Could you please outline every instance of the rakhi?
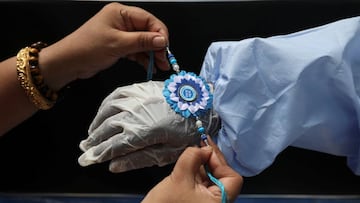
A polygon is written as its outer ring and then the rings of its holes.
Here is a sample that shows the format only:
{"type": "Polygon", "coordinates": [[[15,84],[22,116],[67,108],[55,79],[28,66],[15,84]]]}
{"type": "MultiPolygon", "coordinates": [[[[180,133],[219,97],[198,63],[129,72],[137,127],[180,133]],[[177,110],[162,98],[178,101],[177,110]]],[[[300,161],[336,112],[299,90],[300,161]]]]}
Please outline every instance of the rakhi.
{"type": "MultiPolygon", "coordinates": [[[[212,106],[213,95],[212,95],[209,84],[201,77],[194,73],[181,70],[174,55],[170,51],[168,46],[166,50],[168,61],[172,68],[176,73],[171,75],[169,79],[165,80],[164,85],[163,94],[167,102],[174,111],[185,118],[196,117],[196,122],[197,130],[200,135],[202,141],[208,146],[209,146],[206,133],[199,116],[204,115],[207,111],[211,110],[212,106]]],[[[220,188],[222,196],[222,203],[227,203],[227,196],[224,185],[216,178],[212,175],[207,165],[205,165],[204,168],[209,179],[220,188]]],[[[147,80],[152,80],[152,72],[154,64],[154,52],[149,52],[150,58],[147,70],[147,80]]]]}
{"type": "Polygon", "coordinates": [[[204,128],[200,119],[200,116],[203,115],[212,108],[213,95],[210,90],[210,87],[206,81],[201,77],[192,72],[180,71],[180,68],[174,56],[167,46],[167,55],[169,62],[176,74],[172,74],[169,79],[165,80],[163,94],[167,102],[175,112],[179,114],[185,118],[194,117],[196,118],[196,122],[197,130],[200,135],[202,140],[208,145],[207,137],[205,133],[205,128],[204,128]]]}
{"type": "MultiPolygon", "coordinates": [[[[209,84],[205,80],[205,79],[199,76],[194,73],[181,70],[174,55],[170,52],[169,47],[166,47],[167,57],[170,64],[172,68],[176,73],[171,75],[169,79],[165,80],[164,85],[163,94],[167,102],[174,111],[185,118],[189,118],[192,117],[196,118],[197,131],[200,135],[202,141],[207,145],[209,145],[205,131],[199,116],[205,115],[207,111],[210,111],[212,107],[213,97],[209,84]]],[[[205,169],[208,176],[210,180],[220,188],[222,195],[222,203],[227,203],[227,195],[223,184],[210,173],[206,164],[205,169]]]]}

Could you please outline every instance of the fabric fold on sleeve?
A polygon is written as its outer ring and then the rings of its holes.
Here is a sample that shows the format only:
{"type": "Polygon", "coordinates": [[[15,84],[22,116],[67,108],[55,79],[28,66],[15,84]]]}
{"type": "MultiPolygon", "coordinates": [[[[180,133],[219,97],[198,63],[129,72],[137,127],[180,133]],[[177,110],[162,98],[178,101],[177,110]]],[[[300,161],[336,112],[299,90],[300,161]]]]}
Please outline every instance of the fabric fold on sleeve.
{"type": "Polygon", "coordinates": [[[215,140],[231,166],[244,176],[252,176],[257,175],[273,163],[277,155],[287,147],[292,146],[347,157],[348,165],[355,174],[360,175],[360,137],[359,126],[360,106],[359,99],[360,77],[360,48],[359,17],[353,17],[310,29],[290,34],[264,38],[257,37],[238,41],[222,41],[212,43],[206,53],[200,75],[215,85],[214,98],[214,109],[219,115],[222,121],[222,126],[215,140]]]}

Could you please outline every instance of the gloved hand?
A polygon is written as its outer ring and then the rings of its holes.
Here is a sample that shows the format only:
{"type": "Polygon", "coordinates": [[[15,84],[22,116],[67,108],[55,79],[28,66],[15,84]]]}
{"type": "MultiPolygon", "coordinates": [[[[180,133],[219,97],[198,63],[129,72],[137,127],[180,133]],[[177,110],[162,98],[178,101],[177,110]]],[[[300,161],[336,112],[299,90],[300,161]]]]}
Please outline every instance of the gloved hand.
{"type": "MultiPolygon", "coordinates": [[[[109,170],[115,173],[156,165],[161,166],[175,162],[176,160],[186,147],[199,144],[200,140],[195,123],[195,118],[190,118],[186,119],[179,115],[172,110],[162,94],[164,82],[150,81],[117,88],[102,103],[95,118],[91,124],[88,132],[89,136],[80,143],[80,148],[85,152],[79,157],[78,161],[81,166],[86,166],[111,160],[109,170]]],[[[205,115],[201,118],[204,127],[208,130],[216,131],[219,127],[219,118],[209,110],[209,114],[205,115]]]]}

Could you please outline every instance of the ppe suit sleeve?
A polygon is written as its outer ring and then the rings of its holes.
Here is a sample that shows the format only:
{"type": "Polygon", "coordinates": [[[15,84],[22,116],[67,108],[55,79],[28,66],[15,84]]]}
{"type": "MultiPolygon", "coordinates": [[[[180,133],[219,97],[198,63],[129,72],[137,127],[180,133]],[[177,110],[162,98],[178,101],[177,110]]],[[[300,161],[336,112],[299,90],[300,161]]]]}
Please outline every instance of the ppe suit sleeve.
{"type": "Polygon", "coordinates": [[[360,175],[359,147],[360,143],[359,122],[360,107],[359,103],[360,73],[360,22],[358,17],[342,20],[318,27],[286,35],[276,36],[268,38],[252,38],[239,41],[215,42],[210,45],[206,54],[201,71],[201,76],[215,85],[214,98],[214,109],[219,115],[222,121],[222,126],[215,140],[231,166],[244,176],[252,176],[258,174],[272,164],[277,155],[288,146],[293,146],[341,156],[347,157],[348,165],[356,175],[360,175]]]}

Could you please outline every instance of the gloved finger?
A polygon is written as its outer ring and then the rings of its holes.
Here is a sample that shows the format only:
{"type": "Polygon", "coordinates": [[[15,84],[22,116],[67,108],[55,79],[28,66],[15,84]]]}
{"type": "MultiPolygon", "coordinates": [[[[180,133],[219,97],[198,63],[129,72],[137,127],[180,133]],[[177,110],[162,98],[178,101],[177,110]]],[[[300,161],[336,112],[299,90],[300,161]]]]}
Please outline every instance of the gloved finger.
{"type": "MultiPolygon", "coordinates": [[[[138,150],[145,148],[148,146],[158,145],[161,146],[166,143],[169,144],[170,142],[168,141],[169,137],[167,133],[158,133],[153,136],[149,136],[145,138],[140,135],[146,134],[143,132],[147,132],[148,126],[144,125],[136,124],[138,125],[132,125],[131,128],[124,128],[122,132],[111,137],[98,143],[98,145],[91,143],[93,147],[88,149],[80,156],[78,160],[80,165],[85,166],[90,165],[96,163],[100,163],[114,158],[115,157],[126,155],[138,150]]],[[[121,119],[116,122],[123,122],[121,119]]],[[[179,142],[175,144],[181,145],[179,142]]]]}
{"type": "Polygon", "coordinates": [[[124,129],[120,126],[117,126],[113,128],[109,127],[111,128],[99,129],[101,130],[101,134],[92,134],[85,139],[80,142],[79,147],[83,152],[84,152],[104,141],[111,137],[121,133],[123,130],[124,129]]]}
{"type": "Polygon", "coordinates": [[[131,98],[125,97],[127,98],[116,99],[108,101],[105,105],[100,108],[99,109],[97,114],[91,123],[88,130],[88,133],[90,136],[95,135],[103,135],[105,134],[104,129],[106,132],[106,127],[110,127],[112,129],[108,129],[111,130],[117,127],[116,125],[116,120],[121,120],[126,115],[122,116],[124,112],[127,112],[126,109],[134,109],[137,105],[141,105],[138,103],[142,103],[136,98],[131,98]],[[116,119],[113,117],[117,117],[116,119]]]}
{"type": "Polygon", "coordinates": [[[108,96],[103,101],[101,106],[102,106],[106,105],[109,101],[118,99],[126,97],[134,97],[145,100],[149,97],[163,97],[162,93],[164,81],[148,81],[147,82],[137,83],[135,83],[131,85],[119,87],[115,90],[108,96]]]}
{"type": "Polygon", "coordinates": [[[137,83],[131,85],[119,87],[116,89],[109,95],[105,98],[99,108],[99,112],[100,111],[107,106],[115,101],[119,99],[130,97],[136,98],[142,101],[147,99],[150,97],[163,97],[162,93],[163,85],[163,81],[147,81],[149,82],[137,83]]]}
{"type": "Polygon", "coordinates": [[[109,169],[111,172],[116,173],[124,172],[137,169],[154,166],[155,165],[159,166],[163,166],[169,164],[174,163],[186,147],[186,146],[176,148],[172,147],[168,147],[160,144],[161,145],[157,145],[149,146],[140,150],[130,153],[124,156],[120,156],[115,158],[110,162],[109,169]]]}
{"type": "Polygon", "coordinates": [[[101,105],[98,110],[98,112],[96,116],[91,124],[89,128],[89,134],[95,129],[106,119],[124,110],[131,109],[135,109],[137,105],[141,105],[145,100],[149,100],[154,97],[159,98],[163,98],[162,94],[163,82],[149,81],[148,82],[140,83],[122,87],[118,88],[114,91],[107,97],[103,101],[101,105]]]}
{"type": "Polygon", "coordinates": [[[126,91],[123,91],[119,89],[115,91],[118,94],[112,94],[104,100],[102,104],[99,108],[97,114],[91,123],[89,127],[88,134],[92,134],[95,129],[99,128],[99,127],[105,120],[110,118],[115,115],[127,109],[131,109],[133,108],[140,103],[139,98],[135,97],[134,98],[125,96],[126,91]]]}
{"type": "MultiPolygon", "coordinates": [[[[95,147],[93,147],[89,149],[84,152],[78,159],[78,163],[82,166],[87,166],[97,163],[102,163],[101,158],[100,158],[97,156],[92,155],[94,154],[95,147]]],[[[110,146],[109,146],[107,147],[112,147],[110,146]]]]}
{"type": "Polygon", "coordinates": [[[109,117],[105,120],[99,125],[98,124],[97,128],[93,128],[89,129],[89,137],[84,140],[80,142],[80,150],[85,151],[92,147],[97,145],[102,142],[116,135],[121,133],[124,129],[125,126],[129,124],[129,121],[124,119],[128,117],[129,117],[130,112],[124,111],[126,112],[121,112],[112,116],[109,117]]]}
{"type": "MultiPolygon", "coordinates": [[[[95,146],[111,137],[120,132],[125,128],[131,129],[134,135],[145,136],[149,133],[144,131],[144,129],[149,128],[155,125],[160,116],[167,115],[167,118],[171,120],[174,119],[169,115],[175,116],[177,115],[174,112],[170,111],[170,115],[168,113],[169,109],[157,109],[159,110],[154,112],[150,112],[147,108],[144,107],[143,103],[147,103],[138,100],[137,98],[129,99],[129,102],[118,102],[115,104],[111,105],[107,108],[116,108],[125,109],[127,106],[129,110],[121,112],[103,120],[102,119],[103,115],[99,116],[95,118],[93,123],[96,123],[102,120],[102,124],[93,124],[97,126],[97,128],[91,127],[89,130],[89,137],[83,142],[81,142],[80,148],[87,150],[89,147],[95,146]],[[142,135],[140,132],[144,132],[142,135]]],[[[149,98],[147,102],[148,107],[151,109],[151,106],[159,106],[157,105],[165,101],[161,98],[149,98]]],[[[146,139],[156,138],[155,137],[159,139],[164,133],[158,132],[159,136],[152,136],[146,139]]],[[[104,111],[112,111],[105,108],[104,111]]],[[[106,114],[104,115],[111,116],[106,114]]]]}
{"type": "Polygon", "coordinates": [[[123,130],[123,133],[122,133],[115,135],[104,141],[99,143],[98,145],[94,145],[86,150],[84,152],[79,158],[78,161],[81,166],[87,166],[92,164],[104,162],[110,160],[116,156],[120,156],[133,151],[138,150],[138,147],[129,143],[129,139],[137,139],[137,137],[133,135],[134,136],[129,136],[125,135],[123,130]],[[118,148],[117,147],[122,150],[118,150],[117,153],[114,153],[114,149],[118,148]],[[119,139],[119,137],[123,138],[124,139],[119,139]]]}

